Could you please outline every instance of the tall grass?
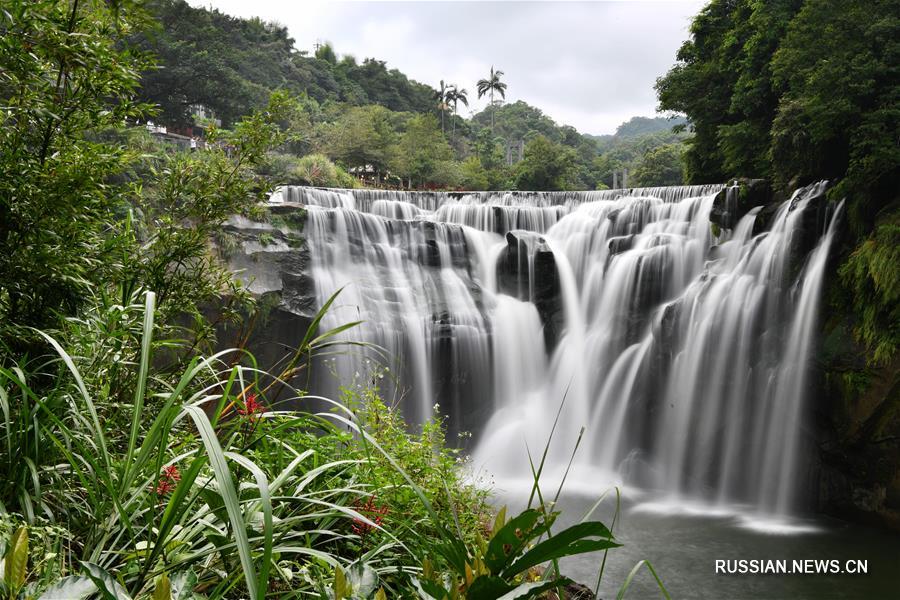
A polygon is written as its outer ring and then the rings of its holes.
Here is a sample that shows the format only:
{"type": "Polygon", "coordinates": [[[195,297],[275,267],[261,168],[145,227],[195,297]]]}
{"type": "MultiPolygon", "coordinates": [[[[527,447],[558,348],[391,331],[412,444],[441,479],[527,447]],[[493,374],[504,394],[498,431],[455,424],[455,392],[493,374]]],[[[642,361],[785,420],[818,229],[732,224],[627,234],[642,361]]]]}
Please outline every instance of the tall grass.
{"type": "MultiPolygon", "coordinates": [[[[65,525],[75,541],[71,554],[85,569],[74,563],[62,566],[59,575],[73,575],[70,583],[119,595],[98,573],[118,573],[116,583],[134,597],[149,592],[164,573],[169,581],[180,579],[177,574],[193,571],[199,587],[211,589],[211,596],[246,593],[250,598],[262,598],[273,584],[272,577],[288,584],[290,576],[277,561],[300,555],[334,567],[347,561],[332,550],[350,535],[333,526],[340,521],[370,521],[352,508],[354,498],[367,494],[360,484],[340,475],[358,464],[359,460],[316,461],[312,451],[302,452],[281,444],[277,434],[293,427],[313,428],[319,437],[335,431],[333,424],[295,413],[247,411],[265,401],[249,391],[265,388],[264,374],[252,367],[229,364],[230,351],[191,360],[173,385],[151,380],[155,295],[147,292],[143,309],[142,334],[131,406],[116,406],[107,395],[113,384],[102,376],[84,377],[77,363],[91,363],[68,353],[56,339],[40,332],[57,357],[41,363],[31,377],[36,381],[53,379],[54,384],[45,389],[33,386],[23,365],[0,369],[0,439],[5,480],[3,513],[20,508],[26,523],[48,520],[65,525]],[[293,456],[287,466],[274,472],[255,449],[263,441],[293,456]],[[116,411],[127,410],[126,422],[116,411]]],[[[335,331],[305,338],[296,355],[307,356],[328,345],[335,331]]],[[[282,375],[293,375],[300,367],[292,360],[282,375]]],[[[267,377],[286,386],[284,379],[267,377]]]]}
{"type": "Polygon", "coordinates": [[[347,391],[341,402],[306,396],[291,386],[316,353],[336,351],[337,336],[355,323],[320,333],[321,320],[334,298],[315,316],[310,330],[276,375],[259,370],[250,354],[236,349],[191,359],[177,375],[157,371],[154,353],[167,350],[170,342],[154,340],[155,295],[148,291],[141,302],[109,307],[78,323],[81,342],[72,354],[55,338],[41,332],[54,356],[0,369],[0,437],[2,477],[0,523],[17,524],[5,539],[0,526],[0,561],[10,579],[0,584],[0,597],[71,598],[221,598],[372,598],[405,597],[484,600],[539,597],[568,583],[556,563],[560,557],[618,547],[610,530],[601,523],[586,520],[559,532],[550,532],[557,515],[543,499],[538,483],[541,465],[534,470],[538,506],[509,519],[503,509],[491,524],[484,491],[462,483],[456,451],[446,448],[440,423],[430,423],[419,437],[406,432],[398,414],[383,404],[372,386],[347,391]],[[265,399],[288,390],[286,404],[314,400],[328,408],[318,413],[279,409],[265,399]],[[68,541],[54,553],[21,542],[49,533],[68,541]],[[539,575],[538,566],[549,561],[555,566],[539,575]]]}

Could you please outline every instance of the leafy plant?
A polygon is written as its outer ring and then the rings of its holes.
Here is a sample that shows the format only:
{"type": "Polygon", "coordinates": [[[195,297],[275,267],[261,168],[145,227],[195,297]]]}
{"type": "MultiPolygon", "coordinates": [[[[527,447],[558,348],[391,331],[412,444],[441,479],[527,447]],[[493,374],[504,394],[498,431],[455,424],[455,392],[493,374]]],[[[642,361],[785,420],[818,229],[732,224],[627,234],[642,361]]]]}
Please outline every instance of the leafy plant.
{"type": "Polygon", "coordinates": [[[618,547],[610,531],[600,522],[585,522],[574,525],[542,541],[542,537],[549,533],[557,514],[537,509],[528,509],[506,521],[506,510],[502,509],[497,516],[494,527],[494,533],[488,542],[476,545],[472,552],[459,543],[448,541],[437,546],[436,550],[455,570],[447,583],[429,577],[431,569],[427,565],[423,570],[423,578],[415,581],[422,598],[438,600],[464,598],[471,600],[496,600],[500,598],[535,598],[553,589],[563,587],[572,582],[567,577],[557,577],[545,580],[533,569],[538,565],[564,557],[618,547]]]}

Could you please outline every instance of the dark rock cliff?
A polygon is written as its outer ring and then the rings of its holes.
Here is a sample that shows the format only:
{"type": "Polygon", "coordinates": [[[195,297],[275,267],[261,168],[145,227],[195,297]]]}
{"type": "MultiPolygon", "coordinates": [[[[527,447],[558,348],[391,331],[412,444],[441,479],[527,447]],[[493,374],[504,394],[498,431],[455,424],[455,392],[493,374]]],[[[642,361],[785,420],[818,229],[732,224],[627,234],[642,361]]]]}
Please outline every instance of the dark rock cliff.
{"type": "MultiPolygon", "coordinates": [[[[236,216],[227,222],[215,240],[216,249],[235,275],[257,299],[256,315],[250,317],[245,331],[234,331],[223,328],[219,331],[219,343],[223,348],[242,345],[254,355],[261,369],[275,372],[303,339],[317,309],[314,283],[310,274],[310,251],[302,235],[305,222],[305,211],[298,207],[272,206],[266,221],[256,221],[236,216]]],[[[306,381],[294,381],[302,389],[306,381]]]]}

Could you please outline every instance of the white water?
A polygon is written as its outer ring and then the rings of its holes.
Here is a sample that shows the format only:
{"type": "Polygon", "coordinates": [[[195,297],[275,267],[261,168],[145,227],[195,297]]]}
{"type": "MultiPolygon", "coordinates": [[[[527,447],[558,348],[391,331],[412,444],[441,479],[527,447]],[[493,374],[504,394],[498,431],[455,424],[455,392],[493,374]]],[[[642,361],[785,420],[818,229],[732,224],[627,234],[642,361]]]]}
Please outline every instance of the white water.
{"type": "MultiPolygon", "coordinates": [[[[379,384],[387,400],[400,402],[410,422],[430,417],[434,403],[450,418],[451,429],[477,430],[475,461],[500,478],[529,478],[526,447],[539,456],[560,413],[549,455],[550,468],[565,466],[581,429],[585,430],[573,473],[584,484],[604,485],[624,480],[630,485],[657,490],[670,502],[691,498],[722,506],[739,503],[763,514],[784,515],[796,508],[806,461],[801,434],[821,290],[832,231],[827,232],[805,259],[797,246],[803,221],[820,186],[801,190],[781,206],[766,232],[752,236],[758,209],[751,210],[733,229],[713,234],[709,214],[722,185],[593,192],[448,194],[284,188],[277,199],[309,207],[307,231],[320,304],[339,288],[345,287],[324,325],[329,328],[356,319],[364,323],[343,337],[379,345],[384,354],[366,348],[335,358],[332,367],[341,382],[371,377],[369,365],[379,361],[391,371],[379,384]]],[[[320,392],[335,394],[331,377],[323,377],[320,392]]]]}

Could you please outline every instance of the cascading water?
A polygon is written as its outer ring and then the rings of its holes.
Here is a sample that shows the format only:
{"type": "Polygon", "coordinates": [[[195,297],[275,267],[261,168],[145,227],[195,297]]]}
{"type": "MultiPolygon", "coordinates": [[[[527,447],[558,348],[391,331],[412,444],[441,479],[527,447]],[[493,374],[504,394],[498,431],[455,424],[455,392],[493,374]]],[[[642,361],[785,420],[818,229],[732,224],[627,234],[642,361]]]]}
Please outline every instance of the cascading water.
{"type": "Polygon", "coordinates": [[[778,208],[765,231],[754,233],[761,208],[753,208],[727,230],[711,224],[713,207],[733,205],[735,189],[719,185],[582,192],[423,193],[286,187],[272,199],[307,206],[312,269],[320,304],[343,286],[336,308],[327,315],[326,328],[361,319],[362,323],[344,337],[376,345],[333,358],[327,365],[338,377],[319,376],[319,393],[336,394],[335,382],[370,376],[369,365],[383,364],[390,372],[379,384],[386,399],[399,401],[411,423],[428,419],[436,402],[450,419],[451,429],[476,432],[476,458],[498,476],[528,475],[525,447],[542,449],[560,412],[549,460],[564,463],[582,426],[586,431],[576,460],[581,466],[679,497],[697,497],[716,502],[743,502],[771,514],[793,510],[802,468],[801,425],[820,294],[832,227],[809,250],[806,231],[824,184],[802,189],[778,208]]]}

